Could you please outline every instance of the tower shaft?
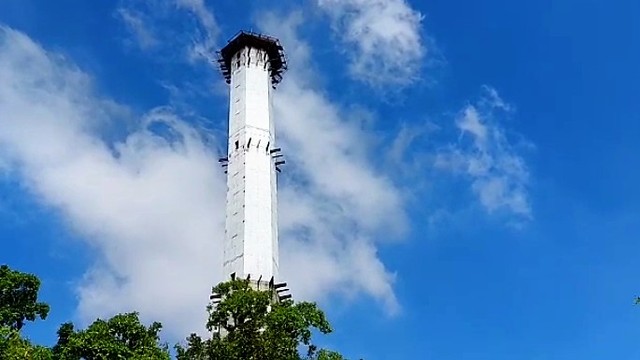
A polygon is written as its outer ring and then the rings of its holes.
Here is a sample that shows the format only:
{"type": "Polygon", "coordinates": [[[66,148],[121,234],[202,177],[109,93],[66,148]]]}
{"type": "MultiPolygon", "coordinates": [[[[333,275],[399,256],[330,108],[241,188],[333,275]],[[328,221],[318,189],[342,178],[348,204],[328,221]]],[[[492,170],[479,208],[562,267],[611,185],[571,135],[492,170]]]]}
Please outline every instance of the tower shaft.
{"type": "Polygon", "coordinates": [[[276,153],[274,124],[272,120],[271,97],[273,76],[270,57],[267,49],[246,44],[227,56],[230,91],[226,215],[223,268],[225,276],[235,275],[242,278],[249,276],[255,280],[261,278],[266,281],[278,275],[277,187],[276,163],[273,157],[276,153]]]}

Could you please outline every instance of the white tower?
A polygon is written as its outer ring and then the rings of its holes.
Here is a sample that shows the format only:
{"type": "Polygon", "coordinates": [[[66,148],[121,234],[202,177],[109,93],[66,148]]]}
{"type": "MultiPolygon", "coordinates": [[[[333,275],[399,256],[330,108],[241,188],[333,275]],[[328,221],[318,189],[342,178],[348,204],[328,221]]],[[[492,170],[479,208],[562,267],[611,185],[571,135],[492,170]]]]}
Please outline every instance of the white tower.
{"type": "Polygon", "coordinates": [[[278,278],[277,172],[284,162],[281,158],[280,149],[275,146],[275,134],[271,103],[271,92],[280,81],[286,68],[285,55],[277,39],[253,33],[239,32],[219,53],[219,63],[226,81],[230,85],[228,149],[227,157],[220,160],[227,174],[226,218],[223,264],[224,277],[250,278],[259,287],[278,278]]]}

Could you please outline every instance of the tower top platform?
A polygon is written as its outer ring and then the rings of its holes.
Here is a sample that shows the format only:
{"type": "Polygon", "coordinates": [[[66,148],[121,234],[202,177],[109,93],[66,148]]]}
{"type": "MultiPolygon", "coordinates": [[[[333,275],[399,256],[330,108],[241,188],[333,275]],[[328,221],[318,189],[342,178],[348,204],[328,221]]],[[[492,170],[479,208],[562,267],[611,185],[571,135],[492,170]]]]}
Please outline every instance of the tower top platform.
{"type": "Polygon", "coordinates": [[[284,50],[278,39],[267,35],[244,31],[239,31],[218,53],[218,62],[223,75],[227,84],[231,82],[231,62],[234,55],[241,50],[248,47],[266,51],[269,58],[271,80],[273,86],[277,85],[282,79],[282,75],[287,69],[287,62],[284,50]]]}

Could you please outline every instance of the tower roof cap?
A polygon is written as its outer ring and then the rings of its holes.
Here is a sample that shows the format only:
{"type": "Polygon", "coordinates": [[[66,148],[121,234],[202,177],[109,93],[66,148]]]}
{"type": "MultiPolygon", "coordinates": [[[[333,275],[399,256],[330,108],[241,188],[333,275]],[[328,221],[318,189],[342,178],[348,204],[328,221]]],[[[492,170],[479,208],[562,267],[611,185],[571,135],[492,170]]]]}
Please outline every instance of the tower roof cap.
{"type": "Polygon", "coordinates": [[[277,38],[262,34],[246,31],[239,31],[218,53],[218,62],[223,75],[227,83],[230,83],[231,73],[231,59],[237,52],[247,47],[259,49],[266,51],[269,58],[271,80],[274,87],[282,80],[282,75],[287,69],[287,62],[284,50],[277,38]]]}

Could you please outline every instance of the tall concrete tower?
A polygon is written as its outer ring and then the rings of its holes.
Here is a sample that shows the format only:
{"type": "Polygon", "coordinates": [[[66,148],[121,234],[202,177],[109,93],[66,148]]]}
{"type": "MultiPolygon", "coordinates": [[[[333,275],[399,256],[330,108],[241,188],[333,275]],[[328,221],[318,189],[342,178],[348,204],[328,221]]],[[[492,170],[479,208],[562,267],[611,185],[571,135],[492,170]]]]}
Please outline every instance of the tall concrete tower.
{"type": "Polygon", "coordinates": [[[276,141],[271,101],[272,91],[281,80],[286,67],[286,59],[282,47],[277,39],[263,35],[240,31],[219,53],[219,64],[226,81],[230,86],[229,111],[228,154],[220,160],[227,174],[226,218],[223,264],[224,277],[248,278],[259,287],[272,283],[278,276],[279,261],[278,256],[277,191],[277,173],[284,162],[276,141]]]}

